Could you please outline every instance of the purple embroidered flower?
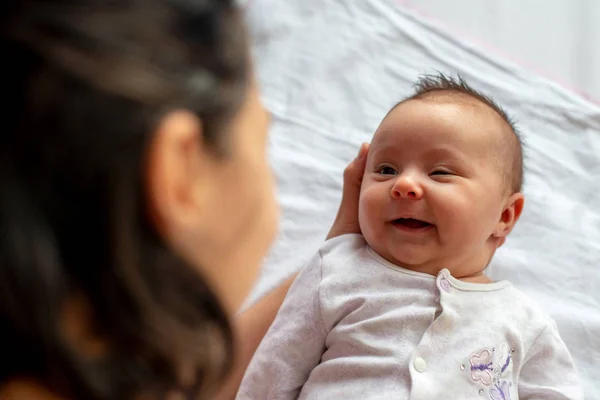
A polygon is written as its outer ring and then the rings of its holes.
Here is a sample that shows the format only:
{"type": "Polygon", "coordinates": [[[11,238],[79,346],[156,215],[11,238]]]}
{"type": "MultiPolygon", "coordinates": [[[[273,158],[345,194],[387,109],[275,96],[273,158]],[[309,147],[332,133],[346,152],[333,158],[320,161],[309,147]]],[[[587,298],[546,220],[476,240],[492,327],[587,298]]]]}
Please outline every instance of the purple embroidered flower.
{"type": "Polygon", "coordinates": [[[506,358],[506,360],[504,364],[501,369],[501,373],[505,373],[504,372],[509,365],[511,360],[511,355],[509,354],[506,358]]]}
{"type": "Polygon", "coordinates": [[[471,376],[474,381],[480,381],[487,386],[491,385],[493,381],[492,352],[487,349],[483,349],[478,353],[471,355],[470,360],[471,372],[471,376]]]}
{"type": "Polygon", "coordinates": [[[494,387],[490,389],[490,398],[493,400],[511,400],[510,391],[510,386],[508,381],[504,380],[494,385],[494,387]]]}

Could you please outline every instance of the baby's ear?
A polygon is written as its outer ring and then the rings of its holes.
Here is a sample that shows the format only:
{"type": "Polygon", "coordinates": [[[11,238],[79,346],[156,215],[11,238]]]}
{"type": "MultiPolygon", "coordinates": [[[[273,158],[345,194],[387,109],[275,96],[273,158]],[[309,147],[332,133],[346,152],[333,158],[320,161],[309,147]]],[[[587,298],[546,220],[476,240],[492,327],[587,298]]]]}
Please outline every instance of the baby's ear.
{"type": "Polygon", "coordinates": [[[524,195],[519,192],[513,194],[507,199],[496,228],[494,231],[493,236],[497,238],[502,239],[500,243],[504,243],[504,238],[511,232],[516,223],[519,219],[522,213],[524,205],[524,195]]]}

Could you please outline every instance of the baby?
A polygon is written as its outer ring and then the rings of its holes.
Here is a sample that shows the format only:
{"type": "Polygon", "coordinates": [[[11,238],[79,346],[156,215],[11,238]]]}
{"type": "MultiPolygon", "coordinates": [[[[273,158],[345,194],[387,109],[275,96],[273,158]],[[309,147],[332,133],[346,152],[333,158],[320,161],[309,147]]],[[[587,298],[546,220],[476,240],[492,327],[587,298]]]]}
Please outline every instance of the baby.
{"type": "Polygon", "coordinates": [[[508,281],[493,282],[483,272],[518,220],[525,200],[521,191],[523,171],[521,142],[510,119],[493,101],[469,87],[463,80],[455,80],[442,75],[423,77],[416,86],[416,93],[393,108],[382,121],[370,146],[360,197],[359,222],[363,235],[345,235],[328,241],[298,275],[277,317],[251,362],[237,398],[254,400],[317,399],[583,399],[582,390],[573,361],[552,319],[508,281]]]}

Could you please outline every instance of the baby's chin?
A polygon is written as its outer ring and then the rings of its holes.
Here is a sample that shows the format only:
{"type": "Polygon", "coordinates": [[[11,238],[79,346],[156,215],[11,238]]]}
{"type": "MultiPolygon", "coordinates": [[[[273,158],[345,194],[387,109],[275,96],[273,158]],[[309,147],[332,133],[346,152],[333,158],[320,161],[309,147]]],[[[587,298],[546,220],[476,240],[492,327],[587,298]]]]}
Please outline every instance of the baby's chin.
{"type": "Polygon", "coordinates": [[[400,243],[395,239],[371,228],[369,224],[365,224],[366,219],[359,219],[359,221],[363,235],[368,245],[380,256],[389,262],[403,268],[419,272],[423,272],[433,274],[437,274],[441,268],[436,271],[430,267],[437,248],[432,247],[430,241],[421,244],[409,243],[400,243]]]}

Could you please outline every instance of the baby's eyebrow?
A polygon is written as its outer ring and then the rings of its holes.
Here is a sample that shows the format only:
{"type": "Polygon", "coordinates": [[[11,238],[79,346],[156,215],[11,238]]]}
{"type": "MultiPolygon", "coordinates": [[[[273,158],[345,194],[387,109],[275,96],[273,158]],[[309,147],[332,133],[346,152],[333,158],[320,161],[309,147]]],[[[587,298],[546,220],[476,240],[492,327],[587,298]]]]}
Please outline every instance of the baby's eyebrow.
{"type": "Polygon", "coordinates": [[[456,150],[448,146],[433,146],[426,151],[427,154],[440,155],[452,155],[456,153],[456,150]]]}
{"type": "Polygon", "coordinates": [[[372,146],[368,154],[372,157],[379,157],[383,154],[387,154],[390,153],[395,152],[393,146],[385,146],[380,145],[376,146],[372,146]]]}
{"type": "MultiPolygon", "coordinates": [[[[441,160],[449,162],[464,164],[467,156],[464,152],[457,148],[449,146],[433,146],[430,148],[425,150],[419,157],[421,157],[429,162],[432,162],[441,160]]],[[[383,159],[390,158],[389,162],[399,157],[399,153],[402,153],[402,149],[395,145],[379,145],[370,152],[370,162],[379,162],[383,159]]]]}
{"type": "Polygon", "coordinates": [[[464,157],[461,157],[461,152],[457,149],[446,147],[435,147],[425,152],[426,157],[433,158],[443,158],[457,160],[463,160],[464,157]]]}

